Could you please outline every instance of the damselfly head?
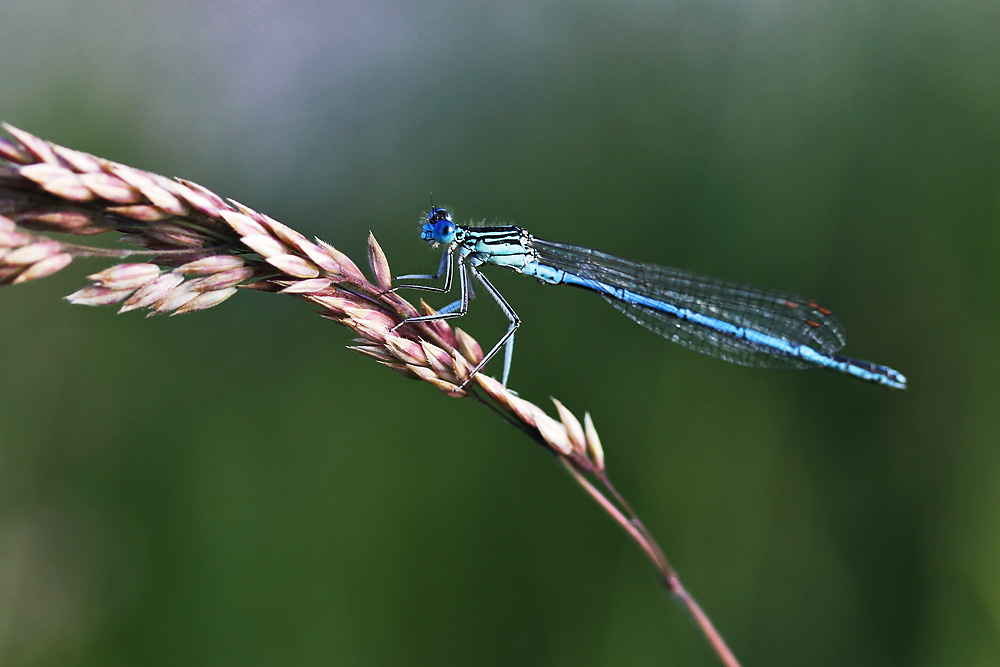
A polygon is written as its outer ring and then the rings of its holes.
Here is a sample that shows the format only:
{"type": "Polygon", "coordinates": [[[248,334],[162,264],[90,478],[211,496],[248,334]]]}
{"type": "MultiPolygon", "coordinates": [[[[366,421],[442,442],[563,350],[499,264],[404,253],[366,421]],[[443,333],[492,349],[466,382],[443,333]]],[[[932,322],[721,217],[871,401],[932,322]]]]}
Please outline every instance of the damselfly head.
{"type": "Polygon", "coordinates": [[[433,244],[449,244],[455,239],[456,229],[447,210],[439,207],[434,207],[427,215],[427,222],[422,226],[421,238],[433,244]]]}

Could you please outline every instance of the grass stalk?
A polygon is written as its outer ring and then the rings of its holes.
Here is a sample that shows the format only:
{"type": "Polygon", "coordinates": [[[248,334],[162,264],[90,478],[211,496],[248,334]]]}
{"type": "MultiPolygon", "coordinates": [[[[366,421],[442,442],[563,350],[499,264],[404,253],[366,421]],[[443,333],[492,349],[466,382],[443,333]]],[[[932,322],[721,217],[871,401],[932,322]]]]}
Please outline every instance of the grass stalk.
{"type": "Polygon", "coordinates": [[[449,398],[473,398],[555,455],[575,480],[642,550],[671,596],[685,609],[722,663],[731,667],[739,664],[707,616],[684,587],[651,534],[607,478],[602,445],[588,413],[582,423],[558,401],[553,399],[558,418],[511,392],[493,378],[480,373],[464,384],[484,353],[473,337],[443,321],[412,323],[396,328],[406,318],[435,312],[422,301],[418,308],[392,291],[389,263],[373,235],[368,236],[368,263],[375,282],[371,282],[350,258],[323,240],[311,240],[282,223],[187,180],[166,178],[48,142],[8,125],[2,125],[13,139],[0,138],[0,285],[24,283],[51,275],[80,258],[126,259],[90,276],[91,284],[66,297],[71,303],[83,305],[118,305],[119,311],[146,310],[148,315],[189,313],[217,306],[244,288],[287,295],[312,303],[323,317],[349,328],[357,335],[350,348],[409,378],[431,383],[449,398]],[[50,234],[86,237],[109,232],[118,234],[127,248],[107,249],[59,240],[50,234]]]}

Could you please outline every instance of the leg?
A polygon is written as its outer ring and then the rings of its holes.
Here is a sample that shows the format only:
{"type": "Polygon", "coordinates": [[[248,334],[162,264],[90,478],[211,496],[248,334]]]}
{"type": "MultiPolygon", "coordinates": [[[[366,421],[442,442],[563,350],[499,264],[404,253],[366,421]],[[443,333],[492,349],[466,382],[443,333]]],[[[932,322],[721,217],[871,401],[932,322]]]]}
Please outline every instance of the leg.
{"type": "MultiPolygon", "coordinates": [[[[464,316],[467,312],[468,308],[469,296],[471,289],[468,273],[468,269],[465,262],[459,260],[459,273],[460,297],[457,308],[452,304],[446,307],[447,312],[440,312],[436,314],[409,318],[392,328],[393,331],[406,324],[447,319],[464,316]]],[[[445,291],[439,288],[433,288],[433,291],[445,291]]],[[[450,283],[450,263],[449,266],[449,272],[448,283],[450,283]]]]}
{"type": "Polygon", "coordinates": [[[507,331],[472,371],[469,378],[461,385],[460,389],[465,387],[473,378],[499,350],[502,346],[507,345],[505,356],[505,363],[503,375],[503,386],[506,386],[512,354],[514,333],[520,324],[520,319],[496,288],[473,266],[469,266],[469,270],[483,285],[498,304],[509,320],[510,324],[507,331]]]}
{"type": "MultiPolygon", "coordinates": [[[[461,300],[459,299],[437,310],[439,314],[444,314],[456,311],[461,306],[461,300]]],[[[471,301],[475,296],[474,286],[472,282],[469,282],[468,287],[468,300],[471,301]]]]}
{"type": "Polygon", "coordinates": [[[502,384],[506,389],[512,360],[514,338],[514,332],[512,331],[506,343],[505,347],[504,366],[502,380],[502,384]]]}
{"type": "Polygon", "coordinates": [[[453,268],[453,253],[450,246],[442,255],[438,270],[436,274],[409,274],[397,277],[397,280],[419,279],[422,280],[438,280],[444,272],[445,280],[443,288],[431,285],[414,285],[408,284],[402,285],[398,285],[393,291],[403,288],[446,293],[450,291],[452,286],[453,268]]]}

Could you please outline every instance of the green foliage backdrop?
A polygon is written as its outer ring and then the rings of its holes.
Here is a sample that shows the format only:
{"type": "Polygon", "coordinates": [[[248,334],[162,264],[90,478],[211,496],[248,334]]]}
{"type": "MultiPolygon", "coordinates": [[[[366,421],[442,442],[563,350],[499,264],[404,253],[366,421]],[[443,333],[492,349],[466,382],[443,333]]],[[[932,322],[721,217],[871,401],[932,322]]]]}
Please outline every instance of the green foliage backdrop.
{"type": "MultiPolygon", "coordinates": [[[[745,665],[986,665],[1000,656],[1000,434],[997,343],[1000,230],[1000,6],[996,2],[720,0],[649,2],[146,2],[45,0],[0,4],[0,117],[44,138],[152,171],[190,178],[364,259],[367,230],[373,230],[398,274],[433,269],[438,258],[419,241],[417,222],[431,192],[460,219],[510,220],[544,237],[813,296],[836,311],[848,328],[848,353],[897,367],[911,379],[911,390],[894,392],[823,372],[779,372],[732,367],[673,346],[633,324],[592,295],[493,272],[491,276],[522,317],[511,385],[536,403],[551,395],[594,416],[615,479],[745,665]]],[[[50,280],[0,289],[0,663],[12,665],[714,665],[697,632],[661,592],[643,557],[556,466],[525,438],[470,402],[454,401],[342,349],[350,335],[292,300],[250,292],[201,315],[151,319],[68,305],[59,298],[85,284],[80,262],[50,280]]],[[[502,332],[502,315],[483,299],[462,325],[484,342],[502,332]]]]}

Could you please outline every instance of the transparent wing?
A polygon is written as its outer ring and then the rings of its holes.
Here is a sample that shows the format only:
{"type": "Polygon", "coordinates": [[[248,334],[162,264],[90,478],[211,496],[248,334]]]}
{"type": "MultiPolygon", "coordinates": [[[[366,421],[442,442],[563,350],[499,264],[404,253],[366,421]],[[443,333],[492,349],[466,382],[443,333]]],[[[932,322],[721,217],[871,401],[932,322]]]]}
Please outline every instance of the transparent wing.
{"type": "Polygon", "coordinates": [[[534,239],[532,245],[536,249],[539,263],[563,270],[582,279],[578,286],[598,292],[617,309],[638,323],[671,340],[696,351],[744,366],[779,368],[808,368],[814,365],[798,357],[786,354],[775,348],[738,337],[709,325],[689,321],[663,310],[623,300],[608,294],[602,285],[625,289],[632,293],[779,339],[793,346],[806,345],[830,356],[844,346],[846,340],[843,327],[830,311],[812,301],[793,294],[750,286],[671,268],[635,262],[587,248],[534,239]]]}

